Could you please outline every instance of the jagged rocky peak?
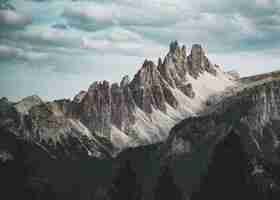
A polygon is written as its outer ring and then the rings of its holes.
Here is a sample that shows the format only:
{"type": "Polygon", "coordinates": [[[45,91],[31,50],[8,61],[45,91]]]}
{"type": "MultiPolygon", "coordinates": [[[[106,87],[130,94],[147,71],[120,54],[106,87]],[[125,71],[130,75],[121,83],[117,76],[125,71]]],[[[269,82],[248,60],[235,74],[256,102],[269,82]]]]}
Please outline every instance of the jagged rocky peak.
{"type": "Polygon", "coordinates": [[[199,74],[200,74],[206,71],[214,75],[218,74],[217,73],[215,65],[212,64],[206,56],[204,51],[201,45],[199,44],[194,44],[192,47],[190,55],[188,56],[189,70],[190,76],[191,74],[194,78],[198,78],[199,74]]]}
{"type": "Polygon", "coordinates": [[[127,75],[123,77],[120,83],[120,86],[123,88],[129,85],[130,81],[130,77],[127,75]]]}
{"type": "Polygon", "coordinates": [[[169,54],[182,55],[182,56],[186,55],[186,47],[184,44],[181,48],[177,40],[173,41],[172,41],[169,46],[169,54]]]}
{"type": "Polygon", "coordinates": [[[90,86],[88,90],[88,92],[93,91],[95,91],[101,89],[108,89],[110,87],[110,83],[108,81],[104,80],[102,81],[96,81],[92,84],[90,86]]]}
{"type": "Polygon", "coordinates": [[[74,97],[73,102],[77,103],[81,103],[81,102],[84,98],[86,96],[87,92],[82,90],[83,91],[81,91],[74,97]]]}
{"type": "Polygon", "coordinates": [[[168,88],[167,87],[164,82],[157,67],[152,61],[146,60],[145,60],[141,68],[135,76],[133,80],[131,81],[130,86],[132,92],[133,98],[134,99],[137,106],[147,113],[152,113],[152,108],[159,109],[163,111],[165,111],[166,110],[165,103],[166,102],[165,97],[164,90],[168,88]]]}
{"type": "Polygon", "coordinates": [[[187,53],[186,50],[186,46],[184,44],[181,49],[182,55],[184,57],[185,57],[187,53]]]}
{"type": "Polygon", "coordinates": [[[169,46],[169,53],[175,54],[176,53],[180,51],[180,47],[178,41],[176,40],[174,41],[172,41],[169,46]]]}
{"type": "Polygon", "coordinates": [[[136,81],[141,85],[152,84],[154,80],[155,81],[158,81],[156,80],[158,77],[158,73],[156,65],[151,61],[146,59],[143,64],[141,68],[135,76],[133,80],[134,82],[136,81]]]}
{"type": "Polygon", "coordinates": [[[131,94],[129,86],[129,79],[127,75],[123,80],[122,80],[120,85],[117,83],[112,84],[111,89],[111,122],[113,126],[114,126],[124,133],[128,135],[130,134],[133,125],[135,121],[135,116],[134,118],[133,114],[135,107],[135,103],[131,94]]]}
{"type": "Polygon", "coordinates": [[[215,76],[219,73],[217,72],[218,66],[211,63],[205,54],[205,52],[200,44],[194,44],[188,57],[186,51],[186,47],[184,44],[181,48],[177,41],[172,41],[170,45],[168,54],[166,55],[163,62],[160,58],[158,61],[158,69],[160,73],[169,84],[172,87],[181,87],[181,84],[188,81],[186,77],[189,75],[195,79],[199,78],[199,76],[205,72],[207,72],[215,76]]]}
{"type": "Polygon", "coordinates": [[[163,78],[168,82],[170,86],[174,88],[178,88],[181,91],[187,96],[191,98],[195,98],[195,94],[193,90],[192,83],[188,82],[187,76],[193,74],[190,72],[191,68],[187,60],[186,51],[186,46],[184,45],[180,47],[177,41],[173,41],[175,42],[171,42],[170,47],[169,53],[166,56],[163,63],[162,64],[159,60],[158,68],[163,78]]]}
{"type": "Polygon", "coordinates": [[[81,103],[80,108],[80,114],[81,120],[91,131],[95,131],[98,135],[106,137],[110,137],[111,123],[110,125],[111,105],[111,95],[110,84],[108,81],[98,82],[99,81],[95,82],[90,86],[86,95],[81,103]]]}
{"type": "Polygon", "coordinates": [[[80,104],[79,115],[82,123],[93,132],[102,137],[109,139],[112,137],[112,129],[113,127],[117,128],[125,134],[129,134],[131,130],[131,126],[134,124],[134,120],[133,112],[135,105],[135,103],[129,88],[130,81],[128,76],[125,76],[122,80],[120,84],[116,83],[111,84],[107,81],[99,82],[95,82],[90,86],[88,91],[80,104]]]}
{"type": "Polygon", "coordinates": [[[158,60],[158,68],[160,68],[161,67],[163,63],[161,57],[159,57],[158,60]]]}
{"type": "Polygon", "coordinates": [[[121,130],[122,130],[123,120],[123,116],[124,112],[127,112],[127,109],[124,108],[124,97],[122,87],[120,87],[118,83],[113,83],[111,87],[112,109],[111,107],[112,114],[112,118],[111,120],[114,125],[121,130]]]}
{"type": "Polygon", "coordinates": [[[26,97],[17,103],[16,102],[15,107],[19,113],[21,113],[27,115],[30,109],[35,106],[44,103],[41,99],[41,98],[36,95],[34,95],[26,97]]]}
{"type": "Polygon", "coordinates": [[[192,45],[191,54],[196,54],[205,55],[204,51],[202,47],[202,45],[198,44],[194,44],[192,45]]]}
{"type": "Polygon", "coordinates": [[[150,86],[152,84],[158,79],[159,73],[156,66],[153,62],[146,59],[143,64],[139,71],[137,73],[132,80],[129,85],[130,85],[131,90],[141,89],[142,90],[146,87],[150,86]]]}
{"type": "Polygon", "coordinates": [[[60,117],[58,116],[63,116],[76,117],[76,108],[75,103],[78,103],[74,101],[73,102],[69,99],[60,99],[62,100],[57,100],[50,102],[46,103],[46,105],[48,108],[53,114],[54,115],[60,117]]]}
{"type": "Polygon", "coordinates": [[[187,64],[185,59],[186,55],[185,51],[186,51],[185,47],[181,48],[180,47],[177,41],[173,41],[175,42],[171,42],[169,51],[167,55],[165,57],[163,63],[160,58],[158,64],[158,69],[163,78],[167,81],[170,86],[174,88],[176,85],[180,84],[185,81],[187,69],[187,64]]]}
{"type": "Polygon", "coordinates": [[[179,62],[177,61],[184,59],[186,56],[186,46],[184,45],[181,47],[177,40],[173,41],[172,41],[169,46],[169,51],[167,55],[167,57],[173,58],[171,59],[175,62],[179,62]]]}

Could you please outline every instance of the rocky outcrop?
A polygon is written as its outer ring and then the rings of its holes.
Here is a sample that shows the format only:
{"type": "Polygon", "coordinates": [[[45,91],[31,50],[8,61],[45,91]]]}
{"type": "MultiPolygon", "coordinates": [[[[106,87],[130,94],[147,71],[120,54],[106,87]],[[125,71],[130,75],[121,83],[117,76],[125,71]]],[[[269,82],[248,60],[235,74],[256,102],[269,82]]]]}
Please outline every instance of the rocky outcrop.
{"type": "Polygon", "coordinates": [[[178,88],[187,96],[191,98],[194,98],[195,96],[195,92],[193,90],[192,84],[190,83],[183,85],[178,88]]]}
{"type": "Polygon", "coordinates": [[[204,72],[205,71],[206,71],[216,76],[217,72],[215,68],[217,67],[216,65],[212,65],[209,60],[205,55],[204,51],[201,46],[202,45],[196,44],[194,45],[193,45],[190,56],[188,56],[188,61],[190,68],[190,72],[193,77],[197,78],[199,75],[199,74],[204,72]]]}
{"type": "Polygon", "coordinates": [[[170,103],[171,106],[176,106],[177,103],[175,98],[170,90],[168,85],[163,78],[157,68],[155,64],[151,61],[146,60],[143,65],[134,78],[130,84],[130,88],[132,92],[133,97],[135,100],[137,106],[147,113],[152,113],[153,109],[158,109],[162,111],[162,112],[166,112],[166,107],[165,103],[170,103]],[[166,95],[168,94],[172,96],[169,99],[166,95]]]}
{"type": "Polygon", "coordinates": [[[177,41],[173,41],[175,42],[171,42],[169,51],[162,64],[161,65],[159,61],[158,70],[159,70],[161,74],[169,84],[171,86],[174,88],[183,84],[187,81],[187,79],[186,75],[188,71],[189,66],[187,65],[186,54],[186,49],[184,45],[181,49],[177,41]]]}
{"type": "MultiPolygon", "coordinates": [[[[254,141],[250,145],[251,147],[247,149],[252,154],[254,149],[255,153],[274,152],[276,149],[265,150],[265,145],[263,140],[267,140],[262,137],[269,136],[270,143],[275,145],[267,145],[273,148],[277,148],[278,138],[276,131],[278,129],[273,124],[277,123],[279,116],[280,106],[279,108],[280,95],[279,91],[280,81],[277,79],[262,79],[246,85],[243,85],[235,89],[232,95],[226,98],[214,108],[215,109],[200,117],[187,119],[183,121],[174,127],[170,138],[179,136],[186,137],[194,137],[194,134],[186,134],[191,133],[195,130],[198,137],[217,137],[221,131],[225,132],[235,130],[236,133],[241,134],[246,131],[246,135],[254,141]],[[200,126],[201,122],[203,122],[204,126],[200,126]],[[212,133],[207,136],[207,132],[212,133]],[[272,129],[275,129],[275,133],[272,129]]],[[[195,138],[188,138],[192,141],[195,141],[195,138]]],[[[256,79],[253,76],[252,79],[256,79]]]]}
{"type": "Polygon", "coordinates": [[[125,134],[129,135],[131,130],[132,130],[132,125],[134,124],[135,118],[133,114],[133,111],[135,107],[135,103],[133,98],[129,87],[126,79],[125,77],[122,81],[120,86],[116,83],[112,85],[111,89],[112,101],[112,108],[111,113],[112,111],[112,116],[111,123],[116,126],[119,130],[123,131],[125,134]]]}
{"type": "Polygon", "coordinates": [[[30,96],[23,99],[19,102],[15,104],[15,107],[18,112],[24,114],[24,115],[28,115],[30,109],[34,106],[42,104],[43,102],[38,96],[34,95],[35,96],[30,96]]]}
{"type": "Polygon", "coordinates": [[[163,93],[160,85],[162,81],[159,73],[157,69],[156,70],[156,65],[151,61],[145,60],[145,61],[142,67],[135,76],[130,85],[133,97],[137,106],[147,113],[152,113],[152,107],[159,109],[163,111],[165,110],[165,104],[164,106],[165,101],[163,93]]]}
{"type": "Polygon", "coordinates": [[[111,113],[111,93],[110,86],[109,82],[105,81],[101,82],[96,82],[91,85],[86,95],[81,103],[80,113],[81,121],[90,129],[88,130],[94,131],[100,136],[106,137],[108,138],[110,137],[111,113]]]}
{"type": "Polygon", "coordinates": [[[87,92],[85,91],[81,91],[74,97],[73,102],[77,103],[81,103],[81,102],[86,95],[87,92]]]}

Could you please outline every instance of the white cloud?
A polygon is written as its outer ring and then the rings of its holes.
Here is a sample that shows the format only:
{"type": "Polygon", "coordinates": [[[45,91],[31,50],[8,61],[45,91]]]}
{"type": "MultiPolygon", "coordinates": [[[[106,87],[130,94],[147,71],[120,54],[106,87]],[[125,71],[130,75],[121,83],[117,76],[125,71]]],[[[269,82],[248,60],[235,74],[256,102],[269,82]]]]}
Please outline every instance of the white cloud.
{"type": "Polygon", "coordinates": [[[27,51],[24,49],[19,48],[5,45],[0,45],[0,57],[1,59],[10,60],[18,59],[27,61],[44,60],[46,61],[48,57],[48,55],[44,53],[42,53],[31,51],[27,51]]]}
{"type": "Polygon", "coordinates": [[[14,48],[8,46],[2,45],[0,45],[0,57],[3,58],[10,58],[14,56],[16,56],[21,53],[20,49],[14,48]]]}
{"type": "Polygon", "coordinates": [[[272,1],[268,0],[198,0],[194,1],[176,0],[84,0],[77,1],[65,0],[35,1],[10,0],[16,10],[0,10],[0,57],[1,61],[0,76],[0,96],[21,97],[35,93],[47,98],[71,97],[80,89],[86,89],[92,81],[100,79],[118,80],[126,73],[133,75],[145,58],[156,60],[157,57],[162,56],[167,52],[169,42],[176,39],[190,48],[193,43],[200,43],[206,48],[214,62],[225,65],[227,69],[238,68],[243,75],[265,71],[269,71],[279,65],[279,58],[271,50],[280,48],[280,42],[279,38],[280,30],[279,12],[280,6],[279,0],[272,1]],[[23,85],[19,88],[15,85],[23,85]]]}
{"type": "Polygon", "coordinates": [[[26,26],[26,25],[31,23],[31,18],[28,16],[23,15],[12,10],[0,10],[0,26],[5,26],[9,27],[18,28],[26,26]]]}
{"type": "Polygon", "coordinates": [[[85,48],[92,49],[106,53],[107,52],[116,53],[124,55],[136,56],[145,57],[153,57],[161,55],[164,52],[165,48],[159,44],[151,40],[149,40],[136,33],[117,26],[108,29],[102,30],[94,33],[87,37],[83,38],[83,47],[85,48]]]}
{"type": "Polygon", "coordinates": [[[273,0],[256,0],[256,4],[258,7],[262,7],[269,8],[273,5],[273,0]]]}
{"type": "Polygon", "coordinates": [[[96,30],[108,27],[114,25],[141,25],[164,26],[176,23],[176,21],[181,20],[188,14],[185,9],[177,4],[167,4],[168,0],[164,3],[157,1],[140,1],[135,2],[121,1],[122,4],[112,3],[97,3],[84,1],[67,5],[63,14],[68,20],[70,24],[76,27],[81,28],[87,30],[96,30]]]}

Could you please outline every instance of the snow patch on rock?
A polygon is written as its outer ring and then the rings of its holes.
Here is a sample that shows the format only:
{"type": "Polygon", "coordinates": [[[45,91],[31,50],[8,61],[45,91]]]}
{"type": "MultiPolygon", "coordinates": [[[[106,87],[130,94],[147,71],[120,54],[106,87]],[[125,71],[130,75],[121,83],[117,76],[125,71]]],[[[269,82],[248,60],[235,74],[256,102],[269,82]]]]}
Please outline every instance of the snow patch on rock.
{"type": "Polygon", "coordinates": [[[112,126],[111,133],[111,141],[114,146],[121,150],[128,147],[128,145],[129,147],[132,141],[132,138],[131,138],[114,126],[112,126]]]}

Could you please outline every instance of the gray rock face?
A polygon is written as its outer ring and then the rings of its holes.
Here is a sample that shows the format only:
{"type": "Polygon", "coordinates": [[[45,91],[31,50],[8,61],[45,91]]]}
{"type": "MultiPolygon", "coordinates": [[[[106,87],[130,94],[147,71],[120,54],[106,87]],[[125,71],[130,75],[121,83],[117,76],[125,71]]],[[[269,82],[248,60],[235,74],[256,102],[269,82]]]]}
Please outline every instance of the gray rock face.
{"type": "Polygon", "coordinates": [[[29,110],[34,106],[42,104],[43,102],[39,97],[34,95],[35,96],[30,96],[25,98],[20,101],[21,102],[16,103],[15,107],[17,110],[19,112],[23,114],[28,115],[29,110]]]}
{"type": "Polygon", "coordinates": [[[121,81],[120,86],[123,88],[127,86],[130,82],[130,79],[128,75],[127,75],[123,77],[121,81]]]}
{"type": "Polygon", "coordinates": [[[81,121],[90,129],[88,130],[94,131],[100,136],[106,137],[108,138],[110,137],[111,113],[111,93],[110,86],[109,82],[105,81],[101,82],[96,82],[91,85],[86,95],[81,103],[81,111],[80,109],[81,121]]]}
{"type": "Polygon", "coordinates": [[[180,90],[187,96],[191,98],[194,98],[195,96],[195,91],[194,93],[192,85],[193,84],[189,83],[188,84],[180,86],[179,87],[180,90]]]}
{"type": "Polygon", "coordinates": [[[167,55],[164,60],[163,64],[158,63],[160,64],[158,68],[160,72],[167,82],[173,87],[175,87],[187,81],[186,79],[186,75],[188,71],[189,66],[187,65],[186,56],[186,51],[184,45],[181,49],[180,47],[176,41],[175,42],[171,42],[169,51],[167,55]]]}
{"type": "Polygon", "coordinates": [[[113,84],[111,88],[112,102],[112,111],[111,109],[112,116],[111,123],[117,127],[120,130],[129,135],[132,128],[131,126],[134,124],[135,118],[132,113],[135,105],[133,98],[132,98],[130,90],[127,84],[129,84],[123,81],[120,86],[117,84],[113,84]]]}
{"type": "MultiPolygon", "coordinates": [[[[132,92],[134,100],[135,100],[137,106],[147,113],[152,113],[152,107],[156,109],[158,109],[164,112],[166,111],[165,103],[166,103],[164,90],[167,93],[168,88],[160,73],[155,65],[152,61],[148,61],[146,60],[143,65],[142,67],[135,76],[129,86],[132,92]]],[[[171,103],[171,105],[175,105],[177,103],[171,103]]],[[[172,95],[171,91],[170,94],[172,95]]]]}
{"type": "Polygon", "coordinates": [[[238,134],[242,135],[242,139],[246,140],[246,150],[251,154],[267,153],[271,155],[266,155],[272,159],[272,153],[277,151],[278,145],[278,131],[277,124],[280,119],[280,80],[267,78],[253,82],[242,87],[237,88],[233,94],[225,99],[215,107],[215,109],[200,117],[187,119],[175,126],[169,139],[172,140],[173,137],[182,137],[194,143],[202,141],[203,139],[220,138],[224,137],[229,132],[233,130],[238,134]],[[187,134],[195,132],[197,134],[187,134]]]}
{"type": "Polygon", "coordinates": [[[87,92],[85,91],[81,91],[74,97],[73,101],[76,103],[81,103],[81,102],[86,95],[87,92]]]}
{"type": "MultiPolygon", "coordinates": [[[[216,187],[231,191],[247,188],[243,195],[266,195],[269,193],[277,193],[279,187],[278,176],[276,172],[270,169],[280,167],[279,147],[280,101],[280,78],[279,73],[272,76],[269,74],[251,77],[246,78],[246,83],[243,82],[231,95],[227,97],[210,111],[200,116],[184,120],[175,126],[172,130],[164,148],[165,159],[167,163],[177,169],[179,165],[200,166],[195,168],[189,168],[188,175],[185,174],[182,181],[182,175],[174,173],[174,178],[178,180],[178,184],[191,185],[196,187],[200,187],[201,192],[194,195],[193,199],[205,199],[206,197],[222,199],[223,193],[212,189],[216,187]],[[232,180],[236,178],[236,182],[226,183],[226,180],[232,180]],[[216,173],[222,174],[223,169],[227,172],[221,176],[216,173]],[[202,182],[200,186],[195,186],[197,182],[202,182]],[[258,188],[257,184],[262,184],[262,189],[258,188]],[[249,190],[253,187],[257,187],[253,191],[249,190]],[[185,156],[189,159],[184,160],[185,156]],[[229,174],[235,174],[233,177],[229,174]],[[218,177],[225,177],[220,179],[218,177]]],[[[193,192],[189,191],[189,195],[193,192]]]]}
{"type": "Polygon", "coordinates": [[[201,45],[196,44],[194,45],[193,45],[190,56],[188,56],[188,61],[190,68],[190,73],[193,77],[197,78],[199,75],[199,74],[204,72],[205,71],[206,71],[214,75],[217,73],[214,64],[213,66],[205,55],[204,51],[201,46],[201,45]]]}

